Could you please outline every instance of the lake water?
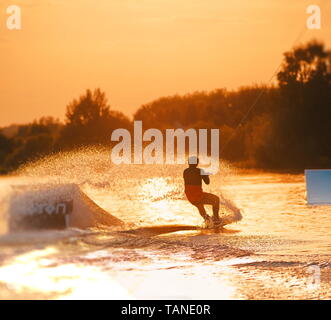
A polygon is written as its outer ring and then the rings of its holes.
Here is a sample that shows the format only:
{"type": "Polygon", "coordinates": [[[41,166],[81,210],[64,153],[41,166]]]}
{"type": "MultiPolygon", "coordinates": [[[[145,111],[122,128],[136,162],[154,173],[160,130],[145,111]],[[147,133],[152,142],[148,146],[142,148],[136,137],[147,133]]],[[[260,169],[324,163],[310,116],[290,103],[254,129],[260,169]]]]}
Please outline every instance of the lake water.
{"type": "Polygon", "coordinates": [[[185,166],[137,165],[112,166],[108,151],[87,150],[52,157],[26,167],[12,176],[0,178],[0,185],[0,298],[59,299],[92,298],[111,299],[275,299],[331,299],[331,293],[331,207],[309,207],[306,202],[304,174],[280,174],[237,170],[223,164],[219,173],[211,177],[211,185],[203,187],[205,191],[217,194],[222,198],[221,212],[231,217],[235,208],[240,208],[243,219],[218,231],[199,228],[195,230],[182,230],[180,226],[202,226],[202,221],[196,209],[188,203],[183,192],[182,172],[185,166]],[[74,183],[103,209],[126,222],[125,231],[143,228],[138,232],[122,232],[109,229],[102,229],[28,232],[11,234],[7,232],[8,204],[14,196],[11,189],[16,185],[23,185],[28,189],[32,184],[58,184],[74,183]]]}

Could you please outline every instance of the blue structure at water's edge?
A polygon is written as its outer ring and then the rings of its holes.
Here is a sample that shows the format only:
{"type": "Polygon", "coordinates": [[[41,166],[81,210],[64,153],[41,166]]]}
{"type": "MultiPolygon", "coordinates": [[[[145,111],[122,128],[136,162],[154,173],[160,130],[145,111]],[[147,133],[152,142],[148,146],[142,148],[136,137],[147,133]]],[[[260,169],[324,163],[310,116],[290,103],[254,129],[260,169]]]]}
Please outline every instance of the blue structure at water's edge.
{"type": "Polygon", "coordinates": [[[313,205],[331,205],[331,169],[317,169],[315,170],[305,170],[306,185],[307,195],[307,200],[308,204],[313,205]]]}

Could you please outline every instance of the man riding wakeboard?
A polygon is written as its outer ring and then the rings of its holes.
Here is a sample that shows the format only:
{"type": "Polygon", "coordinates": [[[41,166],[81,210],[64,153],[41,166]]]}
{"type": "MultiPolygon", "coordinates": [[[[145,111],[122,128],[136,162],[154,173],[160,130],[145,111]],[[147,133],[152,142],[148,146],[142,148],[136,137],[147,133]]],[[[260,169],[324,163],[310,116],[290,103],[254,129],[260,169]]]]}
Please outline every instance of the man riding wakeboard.
{"type": "Polygon", "coordinates": [[[220,201],[219,197],[213,194],[209,193],[203,192],[202,187],[202,181],[208,185],[209,185],[210,181],[209,176],[204,173],[203,169],[197,168],[199,161],[197,157],[191,155],[188,160],[189,167],[184,170],[183,174],[185,186],[185,193],[188,201],[198,209],[200,214],[204,219],[207,226],[212,226],[216,227],[222,225],[222,221],[219,217],[219,205],[220,201]],[[204,205],[212,205],[213,211],[213,217],[210,217],[206,212],[204,205]]]}

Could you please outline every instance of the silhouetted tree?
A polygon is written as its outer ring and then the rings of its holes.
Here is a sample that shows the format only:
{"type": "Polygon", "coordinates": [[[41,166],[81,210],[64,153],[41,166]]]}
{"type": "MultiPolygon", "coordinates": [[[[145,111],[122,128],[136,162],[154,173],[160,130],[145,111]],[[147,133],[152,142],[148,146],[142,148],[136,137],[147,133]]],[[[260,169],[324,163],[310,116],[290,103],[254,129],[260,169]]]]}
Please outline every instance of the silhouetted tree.
{"type": "Polygon", "coordinates": [[[295,48],[291,51],[284,54],[284,62],[281,70],[278,75],[279,84],[282,96],[282,107],[274,117],[274,129],[275,133],[273,137],[276,148],[273,153],[282,155],[279,160],[279,165],[285,167],[294,167],[298,168],[328,166],[331,164],[330,132],[331,124],[331,55],[330,51],[326,50],[322,42],[312,41],[304,45],[295,48]]]}
{"type": "Polygon", "coordinates": [[[6,171],[4,166],[4,162],[5,160],[12,151],[14,149],[14,145],[13,140],[8,138],[4,135],[1,132],[0,134],[0,173],[4,173],[6,171]]]}
{"type": "MultiPolygon", "coordinates": [[[[182,96],[178,95],[163,97],[141,106],[134,115],[134,120],[142,120],[144,129],[153,128],[164,130],[168,128],[221,128],[221,157],[241,166],[271,169],[301,169],[309,167],[331,167],[331,53],[325,48],[324,44],[317,41],[311,41],[285,53],[281,69],[277,76],[278,86],[256,86],[242,87],[236,90],[219,89],[209,92],[200,91],[182,96]]],[[[53,118],[44,118],[29,124],[6,128],[11,132],[10,138],[0,134],[0,171],[8,171],[27,161],[58,150],[96,144],[109,145],[111,132],[118,128],[132,129],[132,122],[122,113],[111,110],[104,92],[97,88],[95,91],[88,90],[77,99],[73,100],[67,107],[65,126],[53,118]]]]}
{"type": "Polygon", "coordinates": [[[134,119],[143,121],[145,127],[155,127],[160,129],[181,127],[186,128],[221,128],[221,147],[225,145],[222,158],[245,165],[276,169],[286,169],[327,166],[331,166],[331,150],[329,146],[331,138],[331,57],[330,51],[326,50],[324,44],[317,41],[311,41],[284,54],[283,66],[277,76],[279,87],[270,87],[260,86],[242,87],[237,90],[218,89],[209,93],[203,92],[197,92],[183,96],[176,96],[161,98],[143,106],[135,112],[134,119]],[[252,105],[255,107],[249,112],[252,105]]]}
{"type": "Polygon", "coordinates": [[[58,145],[61,148],[70,148],[96,144],[109,144],[112,130],[119,128],[130,128],[130,123],[129,119],[119,112],[111,111],[105,93],[99,89],[95,89],[93,92],[90,90],[86,90],[85,94],[81,95],[79,99],[75,99],[67,106],[66,119],[66,123],[61,133],[58,145]]]}
{"type": "Polygon", "coordinates": [[[330,83],[331,79],[331,52],[326,50],[324,44],[315,40],[313,40],[304,45],[295,48],[291,51],[284,53],[284,61],[282,66],[282,70],[278,73],[279,86],[284,89],[291,90],[300,88],[304,88],[304,85],[314,82],[319,81],[330,83]]]}

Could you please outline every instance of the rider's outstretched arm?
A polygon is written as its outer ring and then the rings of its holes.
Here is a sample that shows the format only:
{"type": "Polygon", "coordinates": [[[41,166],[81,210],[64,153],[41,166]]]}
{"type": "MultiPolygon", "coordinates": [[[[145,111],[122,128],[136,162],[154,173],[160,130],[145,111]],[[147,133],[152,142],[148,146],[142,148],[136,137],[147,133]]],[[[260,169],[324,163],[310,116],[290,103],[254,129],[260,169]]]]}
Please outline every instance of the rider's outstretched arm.
{"type": "MultiPolygon", "coordinates": [[[[209,175],[205,175],[201,174],[201,176],[203,180],[205,183],[206,184],[208,185],[210,182],[210,180],[209,175]]],[[[203,170],[202,168],[201,170],[203,170]]]]}

